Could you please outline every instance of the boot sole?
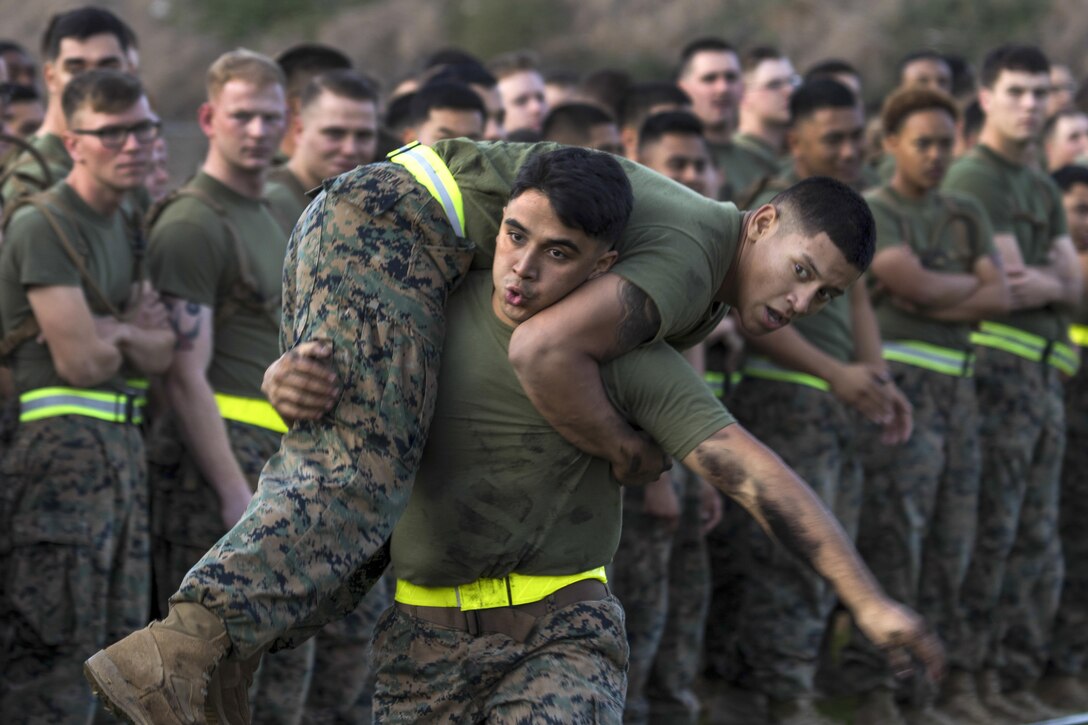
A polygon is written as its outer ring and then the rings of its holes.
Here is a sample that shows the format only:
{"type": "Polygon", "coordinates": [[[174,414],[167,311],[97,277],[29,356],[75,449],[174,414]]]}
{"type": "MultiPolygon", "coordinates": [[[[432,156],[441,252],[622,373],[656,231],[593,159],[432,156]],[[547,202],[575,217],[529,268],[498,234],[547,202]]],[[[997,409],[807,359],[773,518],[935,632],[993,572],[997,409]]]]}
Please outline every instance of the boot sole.
{"type": "Polygon", "coordinates": [[[104,651],[99,651],[85,662],[83,668],[84,676],[90,683],[93,693],[105,706],[115,716],[131,725],[155,725],[139,702],[138,694],[127,682],[121,673],[104,651]]]}

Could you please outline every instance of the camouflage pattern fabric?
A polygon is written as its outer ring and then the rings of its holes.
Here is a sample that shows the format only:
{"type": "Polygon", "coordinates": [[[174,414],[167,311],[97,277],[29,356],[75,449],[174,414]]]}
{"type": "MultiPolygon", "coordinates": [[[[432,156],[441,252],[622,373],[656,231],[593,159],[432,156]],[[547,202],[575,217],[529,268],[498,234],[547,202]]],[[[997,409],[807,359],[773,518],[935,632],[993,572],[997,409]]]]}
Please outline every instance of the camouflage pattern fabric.
{"type": "Polygon", "coordinates": [[[1064,581],[1052,639],[1051,668],[1063,675],[1078,675],[1084,672],[1088,650],[1088,526],[1084,526],[1088,518],[1088,468],[1088,367],[1082,367],[1077,376],[1067,384],[1065,389],[1067,435],[1061,483],[1059,527],[1064,563],[1064,581]]]}
{"type": "Polygon", "coordinates": [[[564,725],[619,724],[622,719],[628,650],[625,636],[623,610],[618,600],[611,596],[603,600],[578,602],[540,617],[524,644],[499,633],[475,635],[431,624],[392,607],[380,618],[375,635],[374,665],[378,675],[374,703],[375,721],[385,724],[451,722],[522,723],[564,725]]]}
{"type": "Polygon", "coordinates": [[[1058,529],[1058,501],[1065,429],[1062,389],[1055,369],[994,349],[979,347],[976,369],[982,455],[982,483],[978,505],[979,530],[964,587],[963,601],[970,630],[966,652],[971,670],[998,669],[1007,688],[1019,689],[1039,678],[1046,663],[1049,638],[1060,595],[1062,579],[1062,562],[1058,529]]]}
{"type": "MultiPolygon", "coordinates": [[[[174,416],[166,416],[156,426],[149,445],[154,529],[153,548],[160,605],[166,612],[168,599],[191,568],[226,531],[220,516],[220,502],[214,489],[203,477],[181,443],[174,416]]],[[[286,650],[264,657],[251,690],[253,723],[269,725],[289,725],[300,722],[307,695],[314,655],[314,643],[308,642],[296,649],[286,650]]],[[[256,489],[259,474],[265,463],[278,449],[281,435],[277,432],[226,419],[226,427],[232,451],[252,488],[256,489]]]]}
{"type": "Polygon", "coordinates": [[[388,572],[367,594],[356,609],[341,620],[326,625],[315,637],[315,658],[310,690],[303,715],[304,725],[359,725],[372,722],[372,702],[375,686],[375,676],[371,662],[371,647],[374,631],[379,617],[392,603],[393,580],[388,572]]]}
{"type": "Polygon", "coordinates": [[[150,569],[145,456],[142,438],[136,427],[78,416],[64,416],[19,424],[15,437],[0,463],[0,613],[0,721],[7,723],[89,723],[97,706],[82,672],[82,661],[99,649],[146,624],[149,610],[150,569]]]}
{"type": "MultiPolygon", "coordinates": [[[[947,375],[892,361],[888,364],[897,385],[913,406],[914,430],[909,441],[895,448],[881,445],[877,426],[866,426],[865,491],[858,542],[859,551],[889,596],[917,610],[942,638],[951,667],[962,667],[967,634],[960,605],[960,595],[974,542],[980,466],[977,411],[973,379],[947,375]]],[[[843,654],[844,668],[851,686],[861,693],[896,683],[883,654],[855,630],[843,654]]]]}
{"type": "MultiPolygon", "coordinates": [[[[736,631],[737,683],[743,688],[755,690],[777,700],[789,700],[812,694],[823,635],[836,598],[826,581],[767,537],[753,518],[739,506],[726,509],[732,520],[726,525],[734,531],[736,554],[743,571],[736,631]]],[[[800,475],[835,514],[849,535],[856,531],[861,499],[861,463],[855,447],[855,417],[829,393],[793,383],[746,378],[737,387],[730,407],[739,422],[782,457],[800,475]]]]}
{"type": "Polygon", "coordinates": [[[354,609],[388,564],[387,538],[406,505],[433,412],[440,353],[443,344],[445,300],[470,266],[474,245],[454,235],[440,205],[398,165],[371,164],[330,180],[302,217],[289,242],[284,276],[281,345],[289,349],[303,341],[325,339],[333,344],[333,365],[344,388],[337,406],[319,421],[294,425],[262,473],[258,491],[240,522],[190,571],[173,601],[198,601],[223,619],[238,657],[248,657],[271,646],[273,650],[299,642],[354,609]]]}
{"type": "Polygon", "coordinates": [[[650,722],[666,725],[695,725],[699,718],[700,702],[694,690],[701,660],[710,592],[710,571],[705,539],[701,532],[702,520],[701,479],[678,463],[671,469],[680,486],[681,518],[673,539],[667,579],[668,607],[664,630],[656,655],[647,689],[650,711],[650,722]]]}

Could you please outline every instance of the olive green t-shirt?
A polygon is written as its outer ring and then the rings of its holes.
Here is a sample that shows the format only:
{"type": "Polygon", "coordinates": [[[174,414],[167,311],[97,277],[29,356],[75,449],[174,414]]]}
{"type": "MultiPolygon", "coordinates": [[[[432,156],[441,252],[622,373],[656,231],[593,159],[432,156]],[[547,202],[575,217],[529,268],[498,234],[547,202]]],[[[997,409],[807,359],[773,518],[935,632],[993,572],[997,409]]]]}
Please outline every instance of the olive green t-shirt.
{"type": "Polygon", "coordinates": [[[279,166],[269,173],[265,188],[264,195],[269,204],[270,210],[280,225],[289,236],[292,230],[311,200],[307,195],[307,190],[294,174],[286,166],[279,166]]]}
{"type": "MultiPolygon", "coordinates": [[[[0,191],[4,205],[8,206],[16,200],[42,190],[47,186],[46,172],[41,165],[28,151],[24,150],[14,160],[11,173],[0,191]]],[[[53,183],[63,180],[72,169],[73,162],[65,147],[61,137],[51,133],[46,133],[28,138],[29,144],[43,156],[53,183]]]]}
{"type": "MultiPolygon", "coordinates": [[[[213,355],[208,371],[208,380],[215,392],[248,397],[262,397],[260,386],[265,369],[280,355],[278,342],[282,270],[288,238],[263,201],[243,196],[201,171],[187,184],[211,196],[225,211],[237,231],[260,298],[252,298],[254,305],[238,306],[224,319],[214,319],[213,355]],[[275,309],[268,311],[253,308],[262,301],[277,300],[275,309]]],[[[162,293],[219,311],[237,289],[240,262],[223,220],[212,208],[196,198],[180,197],[164,210],[151,229],[148,258],[152,284],[162,293]]]]}
{"type": "MultiPolygon", "coordinates": [[[[713,301],[730,265],[739,240],[742,215],[733,204],[713,201],[634,162],[617,158],[630,179],[635,199],[632,214],[617,248],[620,258],[612,270],[645,292],[654,302],[663,322],[654,341],[664,339],[680,347],[696,343],[713,328],[712,323],[723,316],[727,307],[713,301]]],[[[473,267],[490,270],[502,212],[518,169],[533,154],[558,148],[555,144],[526,144],[475,142],[457,139],[437,142],[434,149],[450,169],[463,195],[467,237],[477,242],[478,252],[473,267]]]]}
{"type": "MultiPolygon", "coordinates": [[[[39,209],[27,206],[16,211],[7,228],[4,243],[0,247],[0,327],[7,333],[33,314],[27,296],[28,288],[43,286],[83,287],[89,309],[95,315],[110,314],[97,296],[86,288],[76,265],[65,251],[59,238],[39,209]]],[[[88,273],[115,308],[122,311],[132,291],[134,267],[132,234],[120,211],[105,217],[89,207],[67,183],[61,181],[48,192],[57,196],[48,205],[65,236],[82,258],[88,273]]],[[[47,346],[32,339],[23,343],[13,352],[10,362],[17,388],[21,392],[48,386],[71,386],[56,373],[47,346]]],[[[101,389],[121,389],[124,375],[119,375],[97,387],[101,389]]]]}
{"type": "Polygon", "coordinates": [[[781,171],[784,157],[776,153],[774,149],[761,139],[750,134],[741,133],[734,136],[732,144],[744,154],[744,160],[749,163],[743,168],[745,172],[737,176],[739,185],[733,181],[728,169],[724,171],[732,191],[731,200],[739,204],[741,200],[747,198],[751,189],[755,183],[767,177],[777,176],[781,171]]]}
{"type": "MultiPolygon", "coordinates": [[[[832,299],[819,313],[798,319],[790,324],[809,342],[823,352],[842,362],[848,362],[853,359],[854,345],[849,301],[847,294],[832,299]]],[[[771,180],[766,187],[753,201],[750,208],[755,208],[768,202],[780,192],[797,183],[801,180],[793,166],[787,172],[771,180]]]]}
{"type": "MultiPolygon", "coordinates": [[[[952,193],[934,192],[919,200],[907,199],[887,185],[865,195],[877,224],[877,252],[907,244],[916,255],[924,268],[940,272],[971,273],[978,258],[994,255],[993,233],[986,215],[975,199],[952,193]]],[[[944,322],[903,310],[878,295],[873,301],[882,336],[885,341],[896,340],[915,340],[964,351],[970,347],[970,333],[973,325],[965,322],[944,322]]]]}
{"type": "Polygon", "coordinates": [[[743,193],[759,180],[778,171],[778,164],[769,164],[766,158],[733,141],[726,143],[708,142],[707,145],[711,155],[724,177],[721,194],[723,199],[737,202],[743,193]]]}
{"type": "MultiPolygon", "coordinates": [[[[409,504],[392,535],[392,560],[398,576],[422,586],[451,586],[514,572],[541,575],[572,574],[609,563],[618,544],[621,524],[621,488],[611,476],[607,461],[589,456],[568,443],[543,419],[525,395],[506,357],[512,330],[497,318],[491,307],[492,282],[489,272],[472,272],[450,300],[447,311],[448,325],[434,416],[409,504]]],[[[645,430],[674,458],[683,458],[705,439],[734,421],[694,370],[670,347],[660,342],[629,353],[602,367],[603,382],[614,404],[634,424],[645,430]]]]}
{"type": "MultiPolygon", "coordinates": [[[[1025,264],[1031,266],[1046,266],[1055,239],[1068,233],[1059,189],[1047,175],[1031,166],[1013,163],[983,144],[979,144],[952,165],[943,183],[942,189],[959,192],[977,199],[986,211],[995,233],[1011,233],[1015,235],[1025,264]]],[[[1039,308],[1012,312],[1006,316],[992,321],[1015,327],[1050,340],[1064,340],[1069,319],[1066,312],[1057,305],[1049,305],[1039,308]]]]}

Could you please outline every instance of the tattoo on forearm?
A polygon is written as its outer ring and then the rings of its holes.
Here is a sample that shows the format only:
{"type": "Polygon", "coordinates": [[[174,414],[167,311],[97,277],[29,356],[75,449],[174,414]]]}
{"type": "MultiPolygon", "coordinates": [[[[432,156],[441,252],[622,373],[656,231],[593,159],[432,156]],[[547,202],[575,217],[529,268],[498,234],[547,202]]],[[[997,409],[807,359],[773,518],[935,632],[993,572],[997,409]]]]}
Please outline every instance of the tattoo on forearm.
{"type": "Polygon", "coordinates": [[[191,350],[197,337],[199,336],[201,328],[200,306],[194,302],[170,298],[164,298],[164,303],[169,313],[169,320],[176,337],[175,350],[191,350]]]}
{"type": "Polygon", "coordinates": [[[613,350],[616,355],[625,353],[655,337],[661,323],[660,316],[655,304],[643,291],[633,284],[623,281],[620,286],[618,293],[622,311],[622,316],[617,328],[615,344],[613,350]]]}

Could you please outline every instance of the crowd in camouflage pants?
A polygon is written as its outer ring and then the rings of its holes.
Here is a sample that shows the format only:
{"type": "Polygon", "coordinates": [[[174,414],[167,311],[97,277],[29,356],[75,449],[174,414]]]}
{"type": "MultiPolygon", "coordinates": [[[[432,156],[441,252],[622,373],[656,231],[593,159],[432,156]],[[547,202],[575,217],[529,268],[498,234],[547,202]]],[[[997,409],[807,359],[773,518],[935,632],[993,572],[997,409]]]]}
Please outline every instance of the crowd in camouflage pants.
{"type": "MultiPolygon", "coordinates": [[[[152,499],[153,556],[160,611],[166,611],[169,599],[190,569],[227,530],[220,515],[220,503],[215,489],[200,473],[191,456],[186,455],[174,415],[168,415],[157,421],[148,442],[152,499]]],[[[300,723],[310,683],[315,649],[314,641],[310,640],[296,648],[284,650],[263,659],[251,690],[253,722],[259,725],[291,725],[300,723]]],[[[231,449],[251,487],[255,491],[261,469],[279,447],[281,436],[278,432],[230,420],[224,420],[231,449]]]]}
{"type": "Polygon", "coordinates": [[[668,522],[643,511],[644,488],[631,486],[625,489],[622,532],[609,583],[625,608],[630,656],[624,722],[697,723],[701,704],[692,689],[699,671],[710,590],[709,568],[705,540],[701,532],[701,480],[676,461],[670,473],[681,511],[678,521],[668,522]]]}
{"type": "Polygon", "coordinates": [[[136,426],[77,416],[66,416],[21,423],[0,464],[0,583],[0,652],[7,653],[0,665],[0,718],[3,722],[35,724],[90,722],[97,705],[82,674],[82,662],[96,650],[146,623],[150,608],[150,567],[146,465],[142,436],[136,426]]]}

